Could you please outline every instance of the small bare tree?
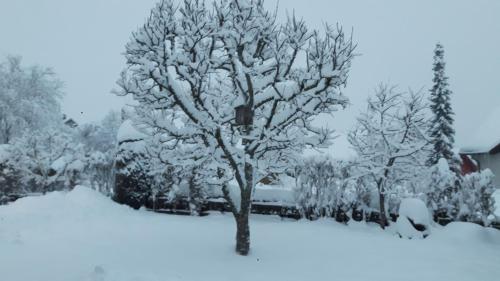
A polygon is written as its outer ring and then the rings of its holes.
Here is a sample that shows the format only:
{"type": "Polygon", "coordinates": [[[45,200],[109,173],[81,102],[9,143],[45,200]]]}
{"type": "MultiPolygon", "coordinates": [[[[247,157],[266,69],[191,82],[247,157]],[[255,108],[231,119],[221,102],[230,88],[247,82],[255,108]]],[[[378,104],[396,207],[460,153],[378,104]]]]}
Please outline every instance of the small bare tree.
{"type": "Polygon", "coordinates": [[[290,16],[284,25],[277,23],[276,14],[266,11],[262,0],[224,0],[207,7],[204,1],[186,0],[177,8],[171,0],[164,0],[154,7],[145,25],[135,32],[126,47],[127,68],[123,72],[119,84],[122,89],[121,94],[131,94],[138,103],[136,110],[142,125],[149,127],[151,132],[167,151],[169,161],[175,164],[198,166],[203,167],[207,180],[222,187],[225,198],[231,207],[237,225],[236,250],[240,255],[247,255],[250,247],[249,217],[252,191],[257,181],[271,173],[282,173],[306,146],[328,145],[331,132],[311,126],[312,118],[321,113],[331,113],[348,102],[339,89],[346,83],[355,46],[340,28],[326,27],[323,35],[316,31],[309,31],[304,22],[290,16]],[[229,187],[237,185],[236,193],[229,187]]]}

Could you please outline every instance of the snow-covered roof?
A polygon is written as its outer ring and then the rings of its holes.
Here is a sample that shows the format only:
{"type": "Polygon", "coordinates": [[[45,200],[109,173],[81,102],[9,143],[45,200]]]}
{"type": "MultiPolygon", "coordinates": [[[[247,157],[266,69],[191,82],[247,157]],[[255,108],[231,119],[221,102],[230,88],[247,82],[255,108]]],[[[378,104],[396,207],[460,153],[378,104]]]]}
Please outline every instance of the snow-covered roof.
{"type": "Polygon", "coordinates": [[[146,136],[146,135],[142,133],[136,128],[131,120],[125,120],[120,127],[117,134],[117,139],[119,143],[126,141],[133,141],[142,140],[147,137],[146,136]]]}
{"type": "Polygon", "coordinates": [[[493,149],[500,144],[500,107],[496,108],[498,109],[493,110],[489,116],[479,125],[477,131],[472,134],[465,144],[461,147],[460,153],[466,154],[487,153],[493,149]]]}

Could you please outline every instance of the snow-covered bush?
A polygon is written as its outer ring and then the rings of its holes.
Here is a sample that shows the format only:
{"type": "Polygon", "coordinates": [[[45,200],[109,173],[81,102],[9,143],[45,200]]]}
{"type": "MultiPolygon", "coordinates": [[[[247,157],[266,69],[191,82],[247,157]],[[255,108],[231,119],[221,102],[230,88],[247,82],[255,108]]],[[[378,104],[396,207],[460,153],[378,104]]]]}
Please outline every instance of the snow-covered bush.
{"type": "Polygon", "coordinates": [[[31,132],[27,132],[21,137],[14,140],[12,144],[12,157],[10,161],[20,170],[23,184],[28,192],[46,192],[68,188],[71,188],[80,183],[84,165],[81,161],[84,157],[81,147],[78,143],[74,143],[71,133],[59,128],[54,128],[43,131],[31,132]]]}
{"type": "Polygon", "coordinates": [[[113,198],[117,203],[125,204],[137,209],[145,205],[146,205],[148,199],[151,195],[151,188],[152,178],[148,176],[148,169],[147,165],[148,161],[144,153],[138,150],[137,146],[133,147],[129,144],[125,145],[120,145],[115,162],[115,183],[113,193],[113,198]]]}
{"type": "Polygon", "coordinates": [[[359,178],[352,177],[354,166],[349,161],[335,160],[328,158],[311,158],[304,160],[304,163],[296,168],[297,185],[295,189],[296,201],[297,206],[302,215],[311,218],[323,216],[330,216],[334,215],[340,221],[345,221],[347,218],[341,216],[350,215],[353,210],[365,210],[369,203],[366,186],[361,183],[359,178]]]}
{"type": "MultiPolygon", "coordinates": [[[[184,165],[173,165],[164,150],[145,129],[128,119],[119,127],[117,139],[119,143],[116,155],[114,168],[115,178],[113,194],[115,201],[137,208],[145,205],[154,209],[161,208],[167,205],[187,204],[193,215],[199,214],[206,197],[204,187],[207,183],[207,179],[211,176],[204,173],[204,167],[192,164],[184,165]]],[[[133,118],[133,114],[128,114],[128,117],[133,118]]]]}
{"type": "Polygon", "coordinates": [[[457,182],[461,180],[450,168],[446,159],[441,158],[436,165],[431,166],[428,170],[427,175],[423,180],[425,187],[425,192],[427,205],[437,219],[442,218],[453,220],[457,216],[459,209],[459,198],[460,194],[458,193],[457,182]]]}
{"type": "Polygon", "coordinates": [[[21,172],[12,162],[12,156],[11,145],[4,144],[0,146],[0,202],[8,200],[2,200],[1,197],[8,196],[14,194],[21,194],[25,192],[22,184],[21,177],[22,177],[21,172]]]}
{"type": "Polygon", "coordinates": [[[413,198],[402,199],[399,209],[399,216],[396,223],[396,230],[398,234],[402,237],[409,238],[423,238],[427,237],[430,233],[430,228],[432,220],[431,218],[431,214],[423,201],[419,199],[413,198]]]}
{"type": "Polygon", "coordinates": [[[334,200],[335,192],[337,187],[335,181],[339,180],[340,174],[337,167],[328,159],[317,160],[309,159],[310,160],[305,160],[303,165],[297,168],[297,186],[295,190],[296,196],[296,204],[303,216],[328,216],[332,214],[334,207],[332,204],[334,200]]]}
{"type": "Polygon", "coordinates": [[[131,120],[125,120],[118,130],[118,148],[115,160],[115,181],[113,193],[113,198],[117,203],[125,204],[137,209],[145,205],[152,192],[151,188],[153,180],[150,174],[150,166],[146,148],[146,136],[138,131],[134,126],[131,120]]]}
{"type": "Polygon", "coordinates": [[[111,152],[116,153],[115,148],[113,150],[105,153],[98,151],[93,151],[88,154],[85,158],[85,177],[88,182],[90,187],[103,193],[108,195],[112,193],[114,182],[114,155],[111,155],[111,152]]]}
{"type": "Polygon", "coordinates": [[[455,172],[449,167],[448,162],[444,159],[440,159],[439,163],[430,167],[425,178],[421,180],[426,186],[424,193],[426,198],[427,205],[434,214],[435,219],[439,222],[444,219],[444,222],[462,220],[460,221],[480,222],[484,225],[489,225],[494,214],[495,205],[493,195],[495,188],[493,184],[493,173],[488,169],[470,174],[457,176],[455,172]]]}
{"type": "Polygon", "coordinates": [[[461,220],[477,222],[481,222],[487,227],[490,223],[494,215],[495,207],[495,201],[493,195],[495,188],[493,184],[493,173],[488,169],[478,172],[470,174],[464,176],[462,189],[460,193],[460,209],[458,217],[461,220]]]}

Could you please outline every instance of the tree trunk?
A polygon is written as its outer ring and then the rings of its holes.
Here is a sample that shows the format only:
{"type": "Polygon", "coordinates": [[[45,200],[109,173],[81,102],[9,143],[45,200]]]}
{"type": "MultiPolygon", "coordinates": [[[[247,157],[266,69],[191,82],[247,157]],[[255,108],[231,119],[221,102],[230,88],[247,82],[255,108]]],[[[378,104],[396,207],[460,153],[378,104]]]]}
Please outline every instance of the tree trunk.
{"type": "Polygon", "coordinates": [[[248,255],[250,248],[250,239],[249,216],[249,212],[247,211],[243,212],[243,210],[236,218],[237,231],[236,234],[236,252],[239,254],[244,256],[248,255]]]}
{"type": "Polygon", "coordinates": [[[195,174],[197,173],[196,169],[193,169],[192,174],[189,179],[188,183],[189,187],[189,194],[188,199],[189,207],[191,215],[195,216],[199,216],[201,212],[200,191],[196,181],[195,174]]]}
{"type": "Polygon", "coordinates": [[[384,229],[388,225],[387,220],[385,206],[385,196],[382,191],[379,191],[379,204],[380,208],[379,221],[381,228],[384,229]]]}
{"type": "Polygon", "coordinates": [[[241,255],[245,256],[248,255],[250,248],[250,235],[249,220],[249,216],[251,209],[251,197],[253,186],[253,173],[254,169],[252,163],[247,160],[245,164],[245,170],[244,168],[245,178],[245,186],[241,190],[241,195],[240,210],[237,216],[235,216],[236,220],[237,227],[236,240],[236,252],[241,255]]]}

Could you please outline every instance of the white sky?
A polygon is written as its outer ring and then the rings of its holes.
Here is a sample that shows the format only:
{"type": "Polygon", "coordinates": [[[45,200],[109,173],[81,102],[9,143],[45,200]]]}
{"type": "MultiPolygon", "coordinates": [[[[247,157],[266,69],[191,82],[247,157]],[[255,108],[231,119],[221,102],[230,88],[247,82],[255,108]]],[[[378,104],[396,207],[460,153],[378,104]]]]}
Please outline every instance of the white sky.
{"type": "MultiPolygon", "coordinates": [[[[447,71],[454,94],[453,103],[456,114],[457,140],[459,145],[468,141],[468,136],[488,113],[500,105],[500,1],[494,0],[459,1],[455,0],[402,1],[398,0],[363,1],[327,0],[281,0],[279,8],[279,16],[285,18],[285,12],[295,10],[296,15],[303,17],[311,28],[321,28],[322,22],[341,23],[347,30],[354,29],[354,38],[358,45],[358,52],[363,55],[356,58],[345,94],[350,97],[352,106],[338,115],[329,125],[344,131],[352,125],[355,117],[364,107],[366,98],[379,82],[388,82],[400,85],[402,90],[410,88],[427,90],[431,87],[432,71],[432,56],[435,43],[439,41],[444,45],[447,71]]],[[[66,97],[63,103],[64,111],[79,121],[96,121],[103,117],[109,109],[119,109],[125,104],[125,100],[110,94],[125,63],[121,53],[131,33],[144,21],[156,0],[0,0],[0,56],[11,54],[23,55],[26,64],[36,63],[53,67],[65,84],[66,97]]],[[[275,8],[276,0],[266,0],[267,6],[275,8]]]]}

